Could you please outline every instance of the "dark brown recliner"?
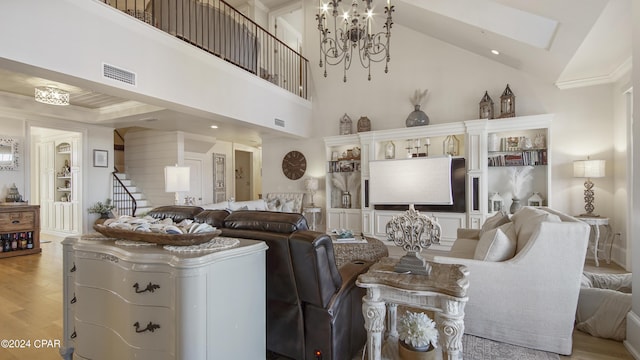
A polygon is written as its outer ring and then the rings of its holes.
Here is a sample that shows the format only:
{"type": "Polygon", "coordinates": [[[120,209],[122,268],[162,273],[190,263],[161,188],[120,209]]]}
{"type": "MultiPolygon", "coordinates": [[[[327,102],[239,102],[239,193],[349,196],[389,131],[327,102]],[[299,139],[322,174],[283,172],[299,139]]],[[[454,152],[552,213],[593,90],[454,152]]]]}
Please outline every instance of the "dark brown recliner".
{"type": "Polygon", "coordinates": [[[265,241],[269,248],[266,254],[266,276],[267,350],[296,360],[316,360],[315,352],[320,351],[323,360],[351,360],[364,346],[366,339],[361,301],[366,292],[354,285],[358,275],[367,271],[371,263],[358,261],[337,268],[331,238],[325,234],[308,230],[306,219],[301,214],[250,210],[236,211],[230,214],[225,210],[205,210],[193,215],[194,210],[184,206],[174,207],[168,206],[154,209],[148,215],[158,218],[170,217],[178,221],[191,216],[195,221],[209,223],[222,231],[222,236],[260,240],[265,241]]]}
{"type": "Polygon", "coordinates": [[[362,298],[366,292],[354,285],[357,276],[367,270],[372,263],[356,262],[345,265],[339,271],[336,266],[331,238],[326,234],[307,230],[306,220],[301,214],[258,211],[235,211],[225,219],[222,236],[264,240],[269,247],[267,253],[267,350],[298,360],[315,360],[315,352],[320,351],[323,360],[349,360],[363,348],[366,338],[362,313],[362,298]]]}

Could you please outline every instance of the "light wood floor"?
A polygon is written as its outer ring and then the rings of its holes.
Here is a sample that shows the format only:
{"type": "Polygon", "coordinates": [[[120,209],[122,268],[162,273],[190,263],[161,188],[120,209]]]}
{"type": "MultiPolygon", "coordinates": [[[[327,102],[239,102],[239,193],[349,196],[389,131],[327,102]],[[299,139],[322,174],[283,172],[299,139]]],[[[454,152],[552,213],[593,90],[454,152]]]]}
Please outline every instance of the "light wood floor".
{"type": "MultiPolygon", "coordinates": [[[[22,256],[0,259],[0,340],[7,339],[30,341],[30,348],[16,349],[0,348],[0,360],[27,359],[47,360],[60,358],[57,347],[36,348],[36,340],[61,341],[62,333],[62,247],[56,238],[50,242],[42,244],[42,254],[22,256]]],[[[573,356],[561,356],[562,360],[570,359],[589,360],[627,359],[632,360],[633,358],[620,342],[592,337],[579,331],[574,331],[573,356]]],[[[621,268],[614,265],[601,264],[600,268],[593,267],[592,262],[586,261],[586,271],[623,272],[621,268]]]]}

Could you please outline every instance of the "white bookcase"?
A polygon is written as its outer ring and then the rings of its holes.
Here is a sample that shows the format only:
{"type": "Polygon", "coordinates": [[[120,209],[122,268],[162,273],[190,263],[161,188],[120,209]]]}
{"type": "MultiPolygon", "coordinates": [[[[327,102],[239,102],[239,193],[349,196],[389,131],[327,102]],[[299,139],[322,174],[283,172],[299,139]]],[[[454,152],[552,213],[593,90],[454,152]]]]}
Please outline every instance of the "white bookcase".
{"type": "Polygon", "coordinates": [[[552,114],[545,114],[491,120],[483,119],[407,128],[372,131],[349,135],[328,137],[324,139],[328,164],[326,185],[327,197],[327,230],[346,228],[382,239],[386,237],[384,230],[387,222],[401,211],[377,208],[369,203],[369,162],[373,160],[384,160],[388,156],[387,145],[392,141],[395,147],[394,160],[414,156],[441,156],[451,149],[446,144],[452,141],[457,142],[457,148],[452,156],[453,160],[464,158],[466,177],[465,182],[464,211],[422,211],[428,215],[437,218],[442,227],[441,245],[433,248],[448,250],[456,237],[457,227],[480,228],[485,219],[493,213],[489,211],[489,198],[492,193],[500,193],[504,200],[504,207],[508,209],[511,205],[512,191],[510,180],[513,171],[525,169],[531,161],[530,179],[524,183],[520,192],[521,205],[527,205],[528,198],[536,192],[544,199],[543,206],[552,205],[550,184],[551,174],[551,154],[550,147],[552,114]],[[358,170],[353,176],[359,176],[361,183],[357,198],[352,195],[352,206],[349,210],[340,206],[340,192],[333,183],[332,155],[340,157],[350,149],[359,149],[358,170]],[[510,161],[495,166],[495,159],[510,161]],[[498,148],[493,147],[497,138],[498,148]]]}

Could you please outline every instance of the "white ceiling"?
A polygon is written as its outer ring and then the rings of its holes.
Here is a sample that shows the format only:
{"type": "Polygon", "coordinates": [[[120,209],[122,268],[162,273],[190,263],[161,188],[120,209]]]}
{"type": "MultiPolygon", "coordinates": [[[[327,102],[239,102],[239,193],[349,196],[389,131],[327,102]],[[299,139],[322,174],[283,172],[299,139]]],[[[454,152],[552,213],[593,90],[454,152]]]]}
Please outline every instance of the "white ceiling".
{"type": "MultiPolygon", "coordinates": [[[[567,88],[614,82],[631,69],[631,0],[392,0],[395,10],[393,17],[395,25],[401,25],[527,73],[562,88],[567,88]],[[491,49],[499,50],[500,55],[492,55],[491,49]]],[[[70,92],[72,105],[57,112],[59,117],[74,118],[63,113],[81,110],[85,114],[92,111],[101,113],[103,124],[119,127],[139,126],[165,130],[188,131],[254,146],[260,145],[261,137],[269,135],[261,129],[241,127],[231,119],[211,115],[187,114],[180,110],[165,109],[89,91],[66,84],[54,82],[47,79],[0,69],[0,104],[8,98],[14,102],[18,98],[35,103],[30,108],[33,113],[43,112],[51,113],[50,106],[36,104],[33,100],[33,87],[45,85],[55,85],[70,92]],[[211,123],[221,127],[216,130],[210,128],[211,123]]],[[[277,10],[292,5],[291,0],[261,0],[268,9],[277,10]]],[[[287,15],[287,21],[292,24],[314,21],[313,19],[302,19],[303,11],[287,15]]],[[[246,0],[228,0],[231,5],[238,6],[247,2],[246,0]]],[[[317,6],[316,0],[305,0],[308,6],[317,6]]],[[[382,0],[374,0],[374,5],[382,6],[382,0]]],[[[342,0],[348,5],[350,0],[342,0]]]]}

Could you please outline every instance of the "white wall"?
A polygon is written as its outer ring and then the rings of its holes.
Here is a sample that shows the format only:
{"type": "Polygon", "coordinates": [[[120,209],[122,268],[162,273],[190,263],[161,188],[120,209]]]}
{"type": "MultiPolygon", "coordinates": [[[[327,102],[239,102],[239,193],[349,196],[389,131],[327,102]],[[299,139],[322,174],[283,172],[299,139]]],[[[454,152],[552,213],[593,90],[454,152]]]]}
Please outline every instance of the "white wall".
{"type": "MultiPolygon", "coordinates": [[[[634,220],[631,225],[630,240],[630,247],[632,262],[637,270],[640,262],[640,222],[636,220],[640,218],[640,102],[640,71],[632,71],[632,84],[634,88],[633,95],[633,121],[632,136],[633,140],[632,144],[633,148],[633,168],[631,169],[633,176],[633,181],[630,187],[632,190],[632,211],[629,218],[634,220]]],[[[632,299],[632,310],[627,317],[627,338],[625,342],[626,348],[631,352],[635,359],[640,359],[640,290],[640,277],[636,269],[631,285],[637,290],[633,292],[632,299]]],[[[633,32],[632,39],[633,37],[632,64],[634,69],[640,69],[640,22],[634,21],[632,26],[633,32]]],[[[632,4],[632,18],[636,19],[640,19],[640,0],[634,0],[632,4]]]]}
{"type": "Polygon", "coordinates": [[[24,121],[10,117],[6,115],[0,114],[0,137],[14,138],[19,143],[19,160],[18,169],[14,170],[0,170],[0,202],[4,202],[10,188],[14,183],[25,200],[31,200],[25,197],[28,185],[25,181],[25,138],[24,121]]]}
{"type": "MultiPolygon", "coordinates": [[[[125,134],[125,171],[146,196],[152,206],[170,205],[174,204],[176,194],[165,192],[164,170],[166,166],[178,165],[182,167],[184,158],[183,133],[177,132],[155,131],[148,130],[144,131],[130,131],[125,134]]],[[[180,192],[181,199],[186,195],[180,192]]]]}
{"type": "Polygon", "coordinates": [[[98,1],[48,0],[26,0],[0,3],[0,32],[13,35],[0,37],[0,67],[27,73],[39,73],[45,68],[56,73],[41,74],[48,78],[100,92],[164,107],[172,106],[195,115],[218,114],[228,118],[288,133],[305,136],[310,134],[310,121],[311,103],[231,64],[124,14],[120,11],[98,1]],[[102,77],[102,63],[109,64],[136,73],[137,83],[133,86],[102,77]],[[274,124],[274,118],[285,120],[287,127],[281,128],[274,124]],[[29,14],[21,17],[15,14],[29,14]]]}
{"type": "MultiPolygon", "coordinates": [[[[302,180],[290,181],[282,174],[280,162],[289,150],[299,150],[307,157],[308,165],[306,176],[324,177],[325,163],[323,136],[338,135],[339,119],[346,112],[355,123],[360,116],[368,116],[374,130],[405,127],[406,116],[414,109],[409,99],[416,89],[429,89],[429,94],[422,108],[430,118],[431,124],[435,124],[474,119],[478,118],[478,104],[486,89],[496,104],[507,83],[516,95],[516,116],[555,113],[551,141],[552,155],[552,191],[553,207],[570,214],[578,214],[584,211],[583,180],[572,178],[572,162],[589,156],[608,161],[607,178],[596,179],[596,212],[611,217],[624,216],[614,212],[614,166],[614,129],[611,125],[615,119],[613,95],[614,84],[567,90],[560,90],[552,84],[542,81],[525,73],[455,47],[398,25],[394,25],[391,43],[391,57],[389,73],[384,74],[384,64],[375,64],[372,70],[372,81],[367,81],[367,72],[355,63],[347,75],[348,81],[343,83],[341,66],[329,67],[327,79],[323,77],[323,69],[318,67],[317,31],[313,23],[308,20],[313,18],[313,6],[306,9],[306,44],[313,44],[305,49],[310,62],[310,75],[313,86],[310,90],[313,97],[313,137],[304,140],[264,139],[264,191],[304,191],[302,180]]],[[[616,232],[625,222],[613,220],[616,232]]],[[[316,202],[321,204],[325,194],[316,194],[316,202]]],[[[499,114],[499,105],[495,109],[499,114]]]]}

